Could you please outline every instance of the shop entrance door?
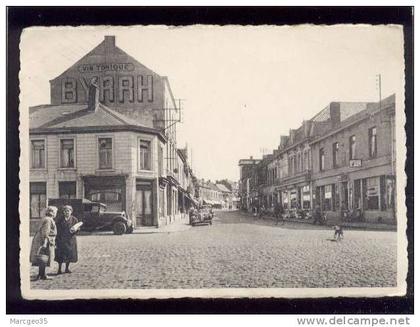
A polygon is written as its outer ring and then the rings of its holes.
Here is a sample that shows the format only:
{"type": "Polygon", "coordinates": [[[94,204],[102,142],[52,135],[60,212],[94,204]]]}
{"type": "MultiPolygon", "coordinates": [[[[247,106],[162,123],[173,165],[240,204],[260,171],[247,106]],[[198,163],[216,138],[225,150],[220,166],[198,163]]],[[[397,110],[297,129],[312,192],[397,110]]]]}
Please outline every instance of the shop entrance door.
{"type": "Polygon", "coordinates": [[[153,195],[152,188],[151,184],[145,184],[138,184],[136,187],[136,226],[153,226],[153,195]]]}
{"type": "Polygon", "coordinates": [[[349,198],[348,186],[348,182],[342,182],[342,186],[341,201],[341,209],[343,210],[347,210],[349,207],[349,203],[348,196],[349,198]]]}

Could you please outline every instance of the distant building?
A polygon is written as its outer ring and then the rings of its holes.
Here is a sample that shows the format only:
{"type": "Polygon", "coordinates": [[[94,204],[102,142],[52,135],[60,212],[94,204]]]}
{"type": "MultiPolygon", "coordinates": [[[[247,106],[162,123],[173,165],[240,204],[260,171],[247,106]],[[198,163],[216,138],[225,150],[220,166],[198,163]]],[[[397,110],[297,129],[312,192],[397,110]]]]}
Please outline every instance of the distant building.
{"type": "Polygon", "coordinates": [[[251,210],[251,204],[255,198],[251,193],[251,186],[255,184],[255,172],[257,165],[262,159],[254,159],[252,156],[248,159],[243,159],[239,160],[240,173],[239,188],[239,196],[242,208],[247,210],[251,210]]]}

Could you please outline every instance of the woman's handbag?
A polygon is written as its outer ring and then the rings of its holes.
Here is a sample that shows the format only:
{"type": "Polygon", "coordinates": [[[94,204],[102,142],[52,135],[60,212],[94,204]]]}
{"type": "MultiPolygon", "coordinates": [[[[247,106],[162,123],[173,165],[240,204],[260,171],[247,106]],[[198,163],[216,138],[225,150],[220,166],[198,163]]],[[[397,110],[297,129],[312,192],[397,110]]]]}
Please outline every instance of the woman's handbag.
{"type": "Polygon", "coordinates": [[[46,247],[41,246],[38,250],[36,255],[35,256],[35,260],[37,265],[47,265],[49,260],[49,249],[46,247]]]}

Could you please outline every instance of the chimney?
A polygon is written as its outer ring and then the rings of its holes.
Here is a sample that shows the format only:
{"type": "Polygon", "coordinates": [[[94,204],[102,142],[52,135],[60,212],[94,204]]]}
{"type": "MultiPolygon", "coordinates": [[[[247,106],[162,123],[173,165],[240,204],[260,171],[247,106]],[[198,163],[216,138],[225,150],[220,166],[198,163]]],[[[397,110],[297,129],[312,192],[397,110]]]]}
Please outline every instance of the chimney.
{"type": "Polygon", "coordinates": [[[313,122],[309,120],[305,120],[303,123],[304,129],[304,133],[305,137],[309,137],[310,135],[312,123],[313,122]]]}
{"type": "Polygon", "coordinates": [[[99,92],[98,81],[97,77],[96,77],[91,80],[91,84],[89,85],[88,94],[88,108],[86,108],[90,111],[96,111],[96,109],[99,103],[99,92]]]}
{"type": "Polygon", "coordinates": [[[114,48],[115,48],[115,36],[105,36],[104,38],[105,48],[106,50],[110,50],[114,48]]]}
{"type": "Polygon", "coordinates": [[[289,132],[290,136],[290,143],[293,144],[295,140],[295,138],[296,130],[292,129],[291,128],[289,132]]]}
{"type": "Polygon", "coordinates": [[[288,136],[281,135],[280,138],[280,148],[284,148],[287,144],[288,136]]]}
{"type": "Polygon", "coordinates": [[[333,128],[337,127],[340,123],[341,122],[340,103],[338,102],[332,102],[330,105],[330,116],[332,128],[333,128]]]}

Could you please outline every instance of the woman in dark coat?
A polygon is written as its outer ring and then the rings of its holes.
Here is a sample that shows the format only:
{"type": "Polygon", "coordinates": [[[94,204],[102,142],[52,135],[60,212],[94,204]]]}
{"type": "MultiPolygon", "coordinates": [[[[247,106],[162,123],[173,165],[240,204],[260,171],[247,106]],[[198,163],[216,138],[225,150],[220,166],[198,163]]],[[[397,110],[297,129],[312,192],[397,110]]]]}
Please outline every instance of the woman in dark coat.
{"type": "Polygon", "coordinates": [[[62,264],[65,263],[66,264],[65,273],[72,273],[69,269],[70,263],[73,262],[73,263],[78,261],[78,255],[76,234],[78,230],[72,227],[79,222],[76,217],[72,216],[72,212],[73,210],[71,206],[67,205],[63,207],[63,215],[58,218],[56,223],[57,227],[56,247],[55,256],[55,261],[58,262],[58,269],[57,274],[62,274],[62,264]]]}
{"type": "Polygon", "coordinates": [[[30,261],[33,266],[39,266],[39,273],[36,279],[41,279],[45,280],[47,279],[52,279],[46,275],[46,267],[49,267],[54,257],[54,252],[55,240],[57,232],[56,225],[54,219],[57,213],[57,208],[53,206],[49,206],[46,210],[45,216],[40,222],[38,230],[34,236],[31,247],[30,256],[30,261]],[[48,262],[43,262],[38,259],[38,254],[40,254],[42,249],[43,254],[48,255],[48,262]]]}

